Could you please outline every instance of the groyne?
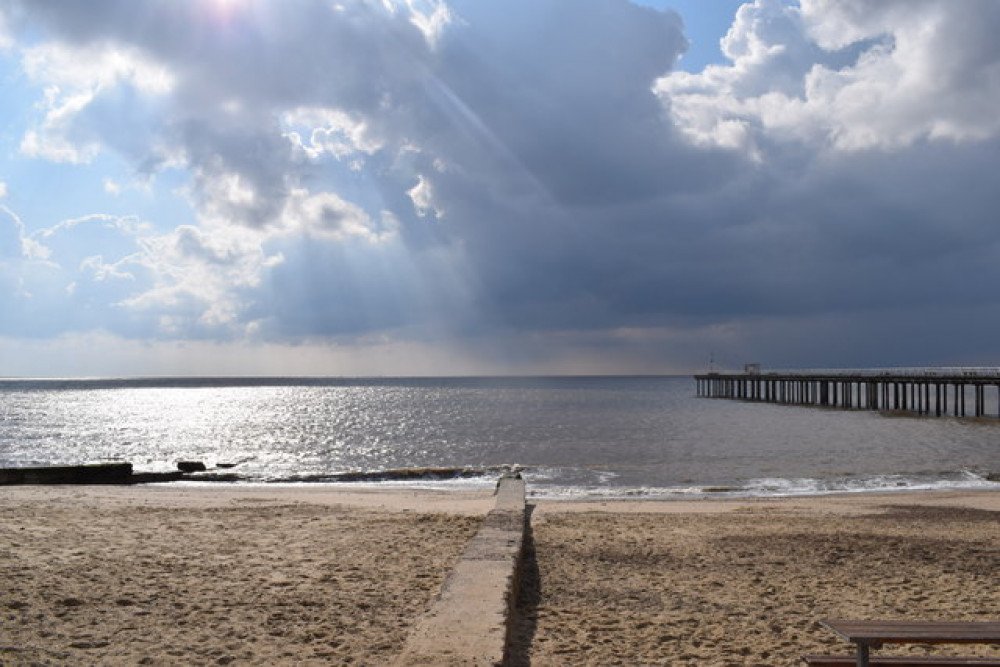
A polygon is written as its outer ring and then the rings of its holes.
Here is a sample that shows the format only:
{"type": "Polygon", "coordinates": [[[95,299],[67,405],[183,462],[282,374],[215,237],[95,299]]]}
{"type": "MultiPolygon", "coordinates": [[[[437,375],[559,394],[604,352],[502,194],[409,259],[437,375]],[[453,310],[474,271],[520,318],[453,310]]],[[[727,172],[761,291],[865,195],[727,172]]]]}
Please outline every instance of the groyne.
{"type": "Polygon", "coordinates": [[[487,514],[478,532],[467,546],[431,608],[411,632],[402,653],[394,663],[395,667],[408,667],[412,665],[454,665],[488,667],[509,664],[508,651],[522,563],[527,522],[525,483],[518,475],[511,474],[501,477],[498,483],[495,508],[487,514]]]}
{"type": "Polygon", "coordinates": [[[1000,368],[902,368],[898,369],[845,369],[814,371],[768,371],[751,370],[741,373],[726,373],[712,372],[695,376],[698,397],[730,399],[793,405],[805,405],[835,408],[908,412],[919,415],[1000,418],[1000,368]]]}
{"type": "MultiPolygon", "coordinates": [[[[199,461],[181,461],[176,463],[177,470],[160,472],[135,472],[131,463],[126,462],[10,468],[0,468],[0,485],[31,484],[139,484],[187,480],[205,482],[244,482],[261,480],[232,471],[237,463],[218,463],[211,468],[199,461]]],[[[504,465],[481,467],[423,467],[301,475],[267,479],[266,481],[279,483],[424,482],[482,478],[524,470],[521,466],[504,465]]]]}
{"type": "Polygon", "coordinates": [[[125,462],[9,468],[0,468],[0,486],[9,485],[129,485],[180,481],[187,479],[197,479],[201,481],[237,481],[237,476],[209,471],[195,477],[191,475],[207,470],[206,466],[199,462],[182,462],[177,463],[177,470],[161,472],[135,472],[131,463],[125,462]]]}
{"type": "Polygon", "coordinates": [[[131,463],[106,463],[100,464],[19,468],[8,468],[0,469],[0,485],[31,484],[124,484],[133,483],[133,468],[131,463]]]}

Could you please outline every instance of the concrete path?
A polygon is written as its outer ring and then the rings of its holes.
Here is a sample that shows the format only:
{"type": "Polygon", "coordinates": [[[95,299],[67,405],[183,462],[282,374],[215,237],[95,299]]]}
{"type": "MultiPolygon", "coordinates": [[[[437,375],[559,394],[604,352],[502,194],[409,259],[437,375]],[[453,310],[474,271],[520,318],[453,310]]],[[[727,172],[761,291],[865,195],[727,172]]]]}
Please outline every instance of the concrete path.
{"type": "Polygon", "coordinates": [[[525,484],[521,478],[504,476],[498,484],[495,508],[487,514],[478,532],[469,543],[455,568],[446,579],[439,596],[429,612],[415,627],[395,664],[400,667],[408,665],[504,665],[509,627],[515,609],[526,527],[525,484]]]}

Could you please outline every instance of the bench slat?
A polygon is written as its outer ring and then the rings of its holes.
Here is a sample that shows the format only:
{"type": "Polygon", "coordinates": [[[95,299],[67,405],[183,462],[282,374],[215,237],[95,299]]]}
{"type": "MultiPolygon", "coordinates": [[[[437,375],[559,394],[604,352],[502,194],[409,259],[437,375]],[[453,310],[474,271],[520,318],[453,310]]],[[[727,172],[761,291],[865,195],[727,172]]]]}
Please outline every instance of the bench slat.
{"type": "Polygon", "coordinates": [[[872,643],[971,643],[1000,643],[1000,622],[946,622],[924,621],[874,620],[824,620],[822,624],[853,642],[872,643]]]}

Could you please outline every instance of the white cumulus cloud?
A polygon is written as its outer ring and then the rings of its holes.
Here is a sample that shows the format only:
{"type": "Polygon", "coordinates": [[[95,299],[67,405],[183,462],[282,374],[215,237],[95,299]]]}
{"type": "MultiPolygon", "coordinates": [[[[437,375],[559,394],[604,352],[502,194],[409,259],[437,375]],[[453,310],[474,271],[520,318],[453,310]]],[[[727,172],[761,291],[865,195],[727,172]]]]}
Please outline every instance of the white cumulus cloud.
{"type": "Polygon", "coordinates": [[[657,81],[656,89],[676,122],[694,141],[755,152],[770,141],[801,141],[842,150],[897,149],[922,141],[946,140],[958,142],[988,139],[1000,135],[1000,118],[993,111],[1000,102],[1000,50],[992,34],[1000,18],[1000,4],[986,0],[956,3],[945,0],[898,1],[864,0],[839,1],[805,0],[798,6],[775,0],[758,0],[742,7],[722,46],[732,65],[707,67],[703,73],[672,72],[657,81]]]}

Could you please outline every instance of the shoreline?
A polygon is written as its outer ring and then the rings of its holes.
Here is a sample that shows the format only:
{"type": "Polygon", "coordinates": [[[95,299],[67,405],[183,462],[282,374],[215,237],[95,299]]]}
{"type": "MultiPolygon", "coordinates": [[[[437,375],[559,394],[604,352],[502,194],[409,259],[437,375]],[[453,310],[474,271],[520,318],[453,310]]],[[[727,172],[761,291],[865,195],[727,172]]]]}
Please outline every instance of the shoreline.
{"type": "MultiPolygon", "coordinates": [[[[0,504],[11,500],[123,505],[134,503],[182,508],[216,507],[245,502],[283,502],[352,507],[394,512],[425,512],[483,517],[492,507],[495,487],[468,489],[360,485],[348,487],[335,484],[230,484],[209,482],[179,483],[126,485],[22,485],[0,486],[0,504]]],[[[866,491],[841,491],[819,494],[788,496],[744,496],[687,498],[655,496],[646,497],[564,498],[526,496],[527,504],[533,507],[533,516],[563,513],[596,513],[711,514],[745,510],[854,515],[880,513],[890,506],[945,506],[1000,512],[1000,489],[953,489],[866,491]]]]}
{"type": "MultiPolygon", "coordinates": [[[[437,598],[444,580],[496,500],[492,489],[464,490],[164,484],[132,486],[0,486],[0,575],[10,584],[0,592],[0,661],[13,665],[41,663],[161,664],[388,663],[398,655],[408,634],[437,598]]],[[[1000,491],[849,493],[790,498],[528,500],[531,516],[516,627],[515,664],[705,664],[710,665],[795,664],[801,654],[849,649],[818,625],[820,618],[845,617],[975,620],[1000,616],[994,574],[1000,566],[1000,491]]],[[[996,656],[1000,647],[984,648],[935,653],[996,656]]]]}

